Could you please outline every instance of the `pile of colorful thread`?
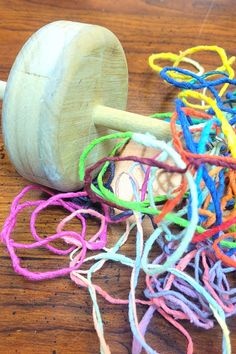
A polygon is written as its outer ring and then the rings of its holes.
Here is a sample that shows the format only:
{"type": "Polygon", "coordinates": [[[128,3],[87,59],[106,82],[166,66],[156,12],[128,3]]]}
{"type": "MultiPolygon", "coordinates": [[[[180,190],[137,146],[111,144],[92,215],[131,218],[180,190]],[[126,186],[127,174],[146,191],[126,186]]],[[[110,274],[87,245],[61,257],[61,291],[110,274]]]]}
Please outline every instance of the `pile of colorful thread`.
{"type": "Polygon", "coordinates": [[[179,330],[187,338],[187,354],[193,353],[193,343],[190,335],[181,322],[186,319],[196,326],[206,329],[213,327],[217,321],[223,333],[222,353],[231,353],[231,347],[226,318],[236,313],[236,288],[231,288],[230,279],[236,267],[236,228],[236,127],[236,96],[233,64],[235,57],[228,58],[224,50],[215,46],[198,46],[176,54],[166,53],[150,55],[149,62],[151,68],[158,72],[163,80],[177,88],[174,113],[156,113],[153,117],[170,121],[173,138],[170,142],[159,141],[150,134],[127,132],[104,136],[94,141],[84,150],[79,162],[79,174],[84,183],[84,191],[56,194],[45,188],[37,186],[27,186],[13,201],[10,212],[1,233],[1,238],[8,250],[15,271],[31,280],[44,280],[68,274],[77,285],[88,289],[93,305],[94,326],[100,342],[100,353],[111,353],[106,342],[102,318],[97,300],[97,296],[103,296],[109,303],[127,305],[131,331],[133,335],[132,353],[137,354],[144,350],[148,353],[158,353],[145,341],[145,335],[153,315],[157,312],[179,330]],[[92,281],[96,271],[105,272],[103,265],[107,262],[115,262],[131,268],[128,299],[115,298],[92,281]],[[17,254],[18,249],[31,249],[41,247],[60,256],[70,255],[69,267],[45,272],[33,272],[21,266],[21,261],[17,254]],[[36,232],[37,215],[48,206],[57,206],[69,213],[58,225],[55,234],[43,238],[36,232]],[[14,242],[14,230],[18,214],[30,207],[34,207],[30,220],[30,227],[34,242],[30,244],[14,242]],[[189,56],[200,51],[216,52],[221,60],[220,67],[206,73],[202,66],[189,56]],[[124,200],[119,197],[119,182],[122,174],[116,176],[116,166],[121,161],[133,162],[125,173],[132,193],[132,200],[124,200]],[[110,154],[92,166],[86,167],[87,156],[100,144],[109,139],[114,141],[114,147],[110,154]],[[120,154],[130,140],[155,151],[152,157],[128,156],[120,154]],[[165,194],[157,194],[154,187],[160,172],[167,176],[178,175],[178,184],[168,188],[165,194]],[[108,249],[107,242],[109,237],[108,224],[120,224],[125,231],[114,245],[108,249]],[[131,229],[136,231],[135,258],[130,258],[122,252],[122,247],[129,239],[131,229]],[[33,189],[45,192],[49,198],[33,201],[21,201],[26,193],[33,189]],[[88,240],[85,231],[89,217],[99,220],[99,230],[88,240]],[[136,293],[141,271],[145,273],[146,284],[142,298],[138,299],[136,293]],[[79,232],[70,231],[66,224],[73,218],[77,218],[81,226],[79,232]],[[144,222],[147,218],[152,223],[152,233],[144,239],[144,222]],[[137,314],[137,304],[143,304],[147,310],[141,320],[137,314]],[[68,248],[59,249],[52,243],[58,239],[63,239],[68,248]],[[174,64],[170,67],[161,68],[157,62],[161,60],[168,60],[174,64]],[[141,182],[136,179],[137,167],[144,177],[141,182]],[[182,68],[185,63],[194,67],[193,71],[182,68]],[[97,177],[93,179],[94,171],[100,169],[97,177]]]}

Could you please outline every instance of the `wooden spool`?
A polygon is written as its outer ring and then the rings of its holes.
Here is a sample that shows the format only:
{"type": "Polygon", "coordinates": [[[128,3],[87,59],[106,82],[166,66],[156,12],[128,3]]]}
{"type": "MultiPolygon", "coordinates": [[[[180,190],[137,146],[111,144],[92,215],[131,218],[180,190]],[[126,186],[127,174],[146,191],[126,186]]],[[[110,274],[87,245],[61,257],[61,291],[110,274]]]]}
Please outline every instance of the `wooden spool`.
{"type": "MultiPolygon", "coordinates": [[[[150,132],[160,139],[167,140],[171,138],[170,128],[168,123],[139,115],[123,111],[126,107],[128,88],[128,74],[125,54],[119,41],[115,35],[107,29],[99,26],[78,23],[67,21],[56,21],[45,26],[32,35],[20,51],[10,72],[7,83],[0,81],[0,95],[3,99],[3,132],[5,144],[10,158],[16,169],[20,174],[29,180],[61,191],[70,191],[77,190],[82,187],[78,174],[78,161],[82,151],[93,139],[109,133],[109,129],[123,131],[150,132]]],[[[100,145],[90,156],[88,163],[90,164],[107,155],[110,150],[109,142],[100,145]]]]}

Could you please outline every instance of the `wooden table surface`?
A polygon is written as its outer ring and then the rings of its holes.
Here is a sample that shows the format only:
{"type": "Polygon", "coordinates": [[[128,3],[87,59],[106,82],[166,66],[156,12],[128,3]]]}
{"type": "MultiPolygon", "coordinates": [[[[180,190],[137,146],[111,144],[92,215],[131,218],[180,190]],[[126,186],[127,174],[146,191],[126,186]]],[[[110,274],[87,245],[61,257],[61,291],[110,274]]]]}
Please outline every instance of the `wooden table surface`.
{"type": "MultiPolygon", "coordinates": [[[[235,23],[236,1],[231,0],[84,0],[0,0],[0,79],[7,79],[9,71],[16,55],[27,38],[40,27],[49,22],[60,19],[85,22],[106,26],[118,36],[126,52],[130,75],[128,109],[135,112],[147,114],[164,111],[171,107],[173,92],[161,84],[159,78],[148,68],[147,61],[148,55],[153,52],[176,51],[200,44],[216,44],[224,47],[230,55],[236,55],[236,27],[235,23]]],[[[5,248],[1,244],[0,253],[0,354],[28,353],[49,354],[98,353],[99,349],[97,337],[93,327],[91,300],[86,290],[77,288],[68,277],[56,280],[34,283],[15,275],[5,248]]],[[[99,299],[105,326],[105,334],[113,354],[131,353],[132,338],[129,327],[127,312],[127,307],[110,305],[99,299]]],[[[0,135],[0,227],[8,213],[11,201],[27,182],[16,173],[5,152],[2,137],[0,135]]],[[[161,353],[185,353],[186,343],[182,336],[160,317],[156,316],[148,333],[148,341],[161,353]]],[[[195,328],[186,322],[185,325],[193,336],[194,344],[194,353],[221,353],[221,331],[218,325],[213,330],[205,331],[195,328]]],[[[128,280],[129,273],[126,269],[109,264],[97,279],[98,283],[120,296],[127,296],[128,280]]],[[[42,249],[29,253],[24,253],[24,264],[35,270],[54,268],[67,264],[67,260],[48,253],[42,249]]],[[[38,222],[38,231],[43,235],[52,233],[57,223],[64,216],[63,211],[51,209],[41,215],[38,222]]],[[[30,240],[29,227],[29,211],[19,218],[15,232],[15,239],[26,242],[30,240]]],[[[234,319],[229,319],[228,323],[231,330],[233,352],[236,352],[236,325],[234,319]]],[[[114,227],[109,230],[109,237],[112,243],[120,230],[114,227]]],[[[134,243],[131,238],[130,243],[126,246],[128,255],[134,254],[134,243]]],[[[216,58],[205,56],[205,64],[216,64],[216,58]]],[[[89,234],[95,230],[96,225],[90,221],[89,234]]],[[[140,316],[143,311],[140,307],[140,316]]],[[[35,198],[35,194],[29,196],[35,198]]]]}

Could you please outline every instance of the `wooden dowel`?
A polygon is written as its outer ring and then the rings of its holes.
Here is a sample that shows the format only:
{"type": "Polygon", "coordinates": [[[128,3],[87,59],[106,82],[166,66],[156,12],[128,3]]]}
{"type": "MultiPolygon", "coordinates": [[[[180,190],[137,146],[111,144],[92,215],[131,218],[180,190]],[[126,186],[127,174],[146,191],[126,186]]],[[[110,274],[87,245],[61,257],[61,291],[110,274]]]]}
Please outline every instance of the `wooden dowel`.
{"type": "Polygon", "coordinates": [[[6,84],[8,84],[4,81],[0,81],[0,99],[2,100],[4,96],[5,88],[6,90],[6,84]]]}
{"type": "Polygon", "coordinates": [[[95,125],[99,125],[104,126],[113,130],[122,131],[132,131],[136,132],[143,133],[149,132],[157,137],[158,139],[167,141],[172,139],[172,137],[169,123],[161,120],[129,112],[123,111],[100,105],[95,107],[93,114],[93,120],[95,125]]]}

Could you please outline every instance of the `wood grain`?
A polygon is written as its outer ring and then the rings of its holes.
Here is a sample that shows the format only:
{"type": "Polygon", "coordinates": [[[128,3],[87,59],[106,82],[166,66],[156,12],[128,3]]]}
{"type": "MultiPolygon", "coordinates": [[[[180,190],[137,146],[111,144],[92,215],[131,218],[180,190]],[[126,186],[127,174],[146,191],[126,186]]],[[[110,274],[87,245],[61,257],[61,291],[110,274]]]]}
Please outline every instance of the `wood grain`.
{"type": "MultiPolygon", "coordinates": [[[[1,0],[0,5],[0,79],[5,80],[16,55],[27,38],[42,25],[52,21],[62,19],[97,24],[107,27],[118,36],[126,52],[130,74],[128,111],[144,114],[171,109],[175,92],[162,84],[158,78],[147,66],[147,58],[150,53],[158,51],[176,51],[200,44],[216,44],[224,47],[231,56],[236,54],[236,35],[235,22],[236,2],[232,0],[162,0],[86,0],[40,0],[1,0]]],[[[99,352],[98,342],[93,328],[90,298],[85,290],[77,288],[68,278],[38,283],[29,282],[14,274],[5,248],[1,245],[0,252],[0,353],[7,354],[19,353],[23,354],[66,354],[81,353],[90,354],[99,352]]],[[[105,326],[105,334],[113,354],[131,353],[131,337],[127,315],[127,308],[123,306],[112,306],[99,299],[105,326]]],[[[28,182],[17,175],[7,156],[1,138],[0,143],[0,227],[6,217],[13,198],[28,182]]],[[[148,334],[148,340],[159,352],[165,354],[169,353],[178,354],[185,352],[186,343],[180,335],[161,318],[156,316],[148,334]]],[[[185,322],[193,337],[196,353],[201,354],[209,352],[216,354],[221,353],[221,332],[218,326],[209,331],[198,330],[185,322]]],[[[96,280],[107,289],[112,289],[112,293],[126,297],[129,273],[126,269],[108,264],[105,272],[97,275],[96,280]]],[[[24,253],[24,264],[30,265],[32,269],[46,269],[55,268],[68,261],[43,251],[35,251],[30,253],[24,253]]],[[[44,235],[54,231],[57,221],[65,214],[60,210],[51,209],[41,215],[38,222],[38,232],[44,235]]],[[[29,211],[19,218],[15,233],[15,239],[23,241],[29,241],[28,223],[29,211]]],[[[228,321],[231,331],[233,352],[236,352],[236,322],[232,319],[228,321]]],[[[114,241],[121,229],[113,226],[109,231],[110,242],[114,241]]],[[[134,255],[134,234],[126,248],[127,255],[134,255]]],[[[217,58],[204,56],[204,62],[210,65],[217,64],[217,58]]],[[[87,233],[92,233],[98,225],[91,222],[87,233]]],[[[144,309],[139,308],[140,315],[144,309]]]]}
{"type": "MultiPolygon", "coordinates": [[[[78,174],[78,159],[89,142],[101,136],[111,133],[105,126],[95,126],[93,118],[93,111],[98,104],[105,105],[121,110],[126,109],[128,89],[128,80],[127,63],[123,49],[117,37],[110,31],[104,27],[71,21],[53,21],[34,33],[19,52],[9,75],[2,105],[2,124],[5,146],[11,161],[20,175],[33,182],[61,191],[74,191],[83,187],[78,174]]],[[[100,144],[95,153],[90,154],[88,164],[95,163],[112,149],[112,142],[100,144]]]]}

